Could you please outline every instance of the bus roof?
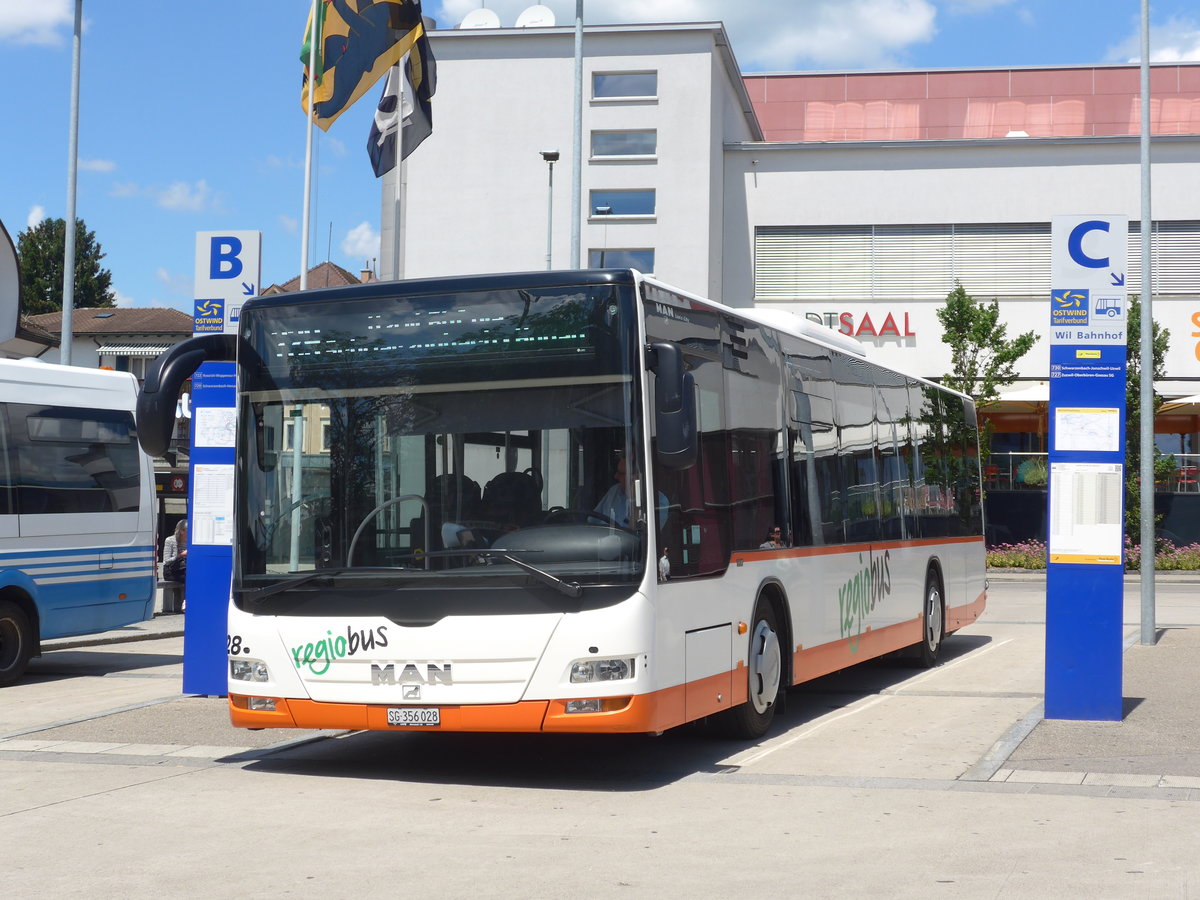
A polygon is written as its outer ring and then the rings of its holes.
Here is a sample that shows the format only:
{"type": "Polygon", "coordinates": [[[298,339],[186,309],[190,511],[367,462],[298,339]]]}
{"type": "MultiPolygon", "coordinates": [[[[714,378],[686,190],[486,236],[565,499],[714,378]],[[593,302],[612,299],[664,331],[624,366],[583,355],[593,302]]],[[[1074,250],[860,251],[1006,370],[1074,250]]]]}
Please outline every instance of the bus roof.
{"type": "Polygon", "coordinates": [[[296,292],[290,292],[260,296],[246,302],[243,309],[248,311],[294,304],[349,299],[373,299],[459,293],[486,290],[502,290],[531,289],[578,285],[634,284],[638,275],[631,269],[580,269],[576,270],[543,270],[527,272],[498,273],[372,282],[296,292]]]}
{"type": "Polygon", "coordinates": [[[0,384],[15,384],[27,389],[31,386],[62,387],[74,387],[83,386],[100,390],[118,392],[124,394],[130,393],[131,388],[136,392],[137,380],[131,373],[114,371],[109,369],[87,368],[48,362],[33,358],[0,359],[0,384]]]}
{"type": "Polygon", "coordinates": [[[730,306],[699,296],[644,275],[632,268],[617,269],[538,270],[524,272],[475,274],[374,282],[260,296],[246,302],[243,310],[249,310],[350,299],[377,299],[389,297],[413,297],[487,290],[533,289],[576,285],[635,284],[643,281],[673,292],[718,311],[822,344],[828,347],[865,358],[873,365],[953,393],[959,393],[920,376],[885,365],[869,357],[859,342],[823,325],[811,322],[796,314],[785,310],[730,306]]]}

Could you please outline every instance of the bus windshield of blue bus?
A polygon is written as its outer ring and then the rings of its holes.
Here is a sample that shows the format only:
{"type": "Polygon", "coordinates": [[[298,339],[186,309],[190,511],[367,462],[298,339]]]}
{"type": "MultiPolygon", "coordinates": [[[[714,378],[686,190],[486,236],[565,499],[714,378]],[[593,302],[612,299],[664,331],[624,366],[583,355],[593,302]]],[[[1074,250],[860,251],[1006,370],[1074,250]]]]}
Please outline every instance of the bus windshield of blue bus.
{"type": "Polygon", "coordinates": [[[260,610],[293,608],[298,596],[326,610],[345,609],[363,594],[405,600],[405,587],[426,588],[437,582],[490,585],[486,611],[498,614],[528,599],[530,585],[568,607],[582,587],[636,583],[645,568],[647,516],[642,478],[637,327],[627,289],[599,286],[535,294],[519,291],[267,308],[243,317],[243,332],[259,359],[243,359],[238,491],[239,515],[237,599],[260,610]]]}

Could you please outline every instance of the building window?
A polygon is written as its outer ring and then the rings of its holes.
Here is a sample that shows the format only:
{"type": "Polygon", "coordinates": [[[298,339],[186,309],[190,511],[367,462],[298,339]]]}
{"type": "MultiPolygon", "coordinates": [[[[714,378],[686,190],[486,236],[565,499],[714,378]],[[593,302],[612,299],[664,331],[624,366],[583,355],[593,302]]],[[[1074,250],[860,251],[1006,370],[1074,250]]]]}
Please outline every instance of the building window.
{"type": "Polygon", "coordinates": [[[651,274],[654,270],[654,257],[655,251],[651,249],[593,249],[589,251],[589,268],[633,268],[644,274],[651,274]]]}
{"type": "Polygon", "coordinates": [[[647,156],[655,156],[657,148],[657,133],[654,129],[643,131],[593,131],[591,137],[591,156],[596,157],[647,156]]]}
{"type": "Polygon", "coordinates": [[[147,366],[154,361],[153,357],[130,356],[124,355],[117,355],[112,357],[111,367],[117,371],[132,373],[140,382],[144,380],[147,366]]]}
{"type": "Polygon", "coordinates": [[[651,216],[655,214],[656,191],[652,189],[646,190],[594,190],[590,192],[590,207],[592,216],[651,216]]]}
{"type": "Polygon", "coordinates": [[[624,72],[594,73],[592,77],[593,99],[623,99],[631,98],[642,99],[657,97],[657,74],[654,70],[642,72],[624,72]]]}

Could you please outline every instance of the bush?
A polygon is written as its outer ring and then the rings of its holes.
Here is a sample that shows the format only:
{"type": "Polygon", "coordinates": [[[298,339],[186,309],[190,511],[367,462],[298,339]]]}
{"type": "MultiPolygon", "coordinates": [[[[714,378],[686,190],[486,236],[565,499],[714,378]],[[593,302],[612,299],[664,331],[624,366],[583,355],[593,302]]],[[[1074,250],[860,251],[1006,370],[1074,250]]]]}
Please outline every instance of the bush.
{"type": "Polygon", "coordinates": [[[1004,543],[995,546],[987,550],[987,566],[994,568],[1046,569],[1046,547],[1045,543],[1035,540],[1030,540],[1013,544],[1004,543]]]}
{"type": "MultiPolygon", "coordinates": [[[[1036,539],[1014,544],[999,544],[986,550],[987,566],[991,568],[1046,569],[1047,550],[1045,543],[1036,539]]],[[[1170,540],[1161,539],[1156,543],[1155,570],[1200,570],[1200,542],[1177,548],[1170,540]]],[[[1124,552],[1126,572],[1140,571],[1141,546],[1133,544],[1126,536],[1124,552]]]]}

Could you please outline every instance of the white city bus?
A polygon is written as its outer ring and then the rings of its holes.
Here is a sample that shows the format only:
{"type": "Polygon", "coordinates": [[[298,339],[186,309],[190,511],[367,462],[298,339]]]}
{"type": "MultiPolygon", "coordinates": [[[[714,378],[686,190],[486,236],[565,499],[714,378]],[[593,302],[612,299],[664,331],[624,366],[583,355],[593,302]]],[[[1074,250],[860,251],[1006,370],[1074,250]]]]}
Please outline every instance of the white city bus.
{"type": "Polygon", "coordinates": [[[137,380],[130,374],[49,364],[28,360],[0,360],[0,685],[14,682],[25,672],[30,658],[39,654],[41,640],[105,631],[153,617],[155,599],[154,484],[152,461],[138,446],[133,412],[137,396],[137,380]]]}
{"type": "Polygon", "coordinates": [[[785,687],[900,649],[932,665],[945,635],[975,620],[984,606],[984,561],[975,413],[969,398],[867,361],[855,342],[793,316],[726,308],[622,269],[413,280],[257,298],[243,306],[239,335],[196,338],[165,354],[139,399],[139,435],[151,453],[164,449],[177,387],[201,359],[238,359],[238,420],[234,570],[228,626],[230,716],[235,726],[459,731],[656,732],[715,715],[736,735],[762,735],[785,687]],[[778,525],[783,546],[762,546],[778,525]]]}

